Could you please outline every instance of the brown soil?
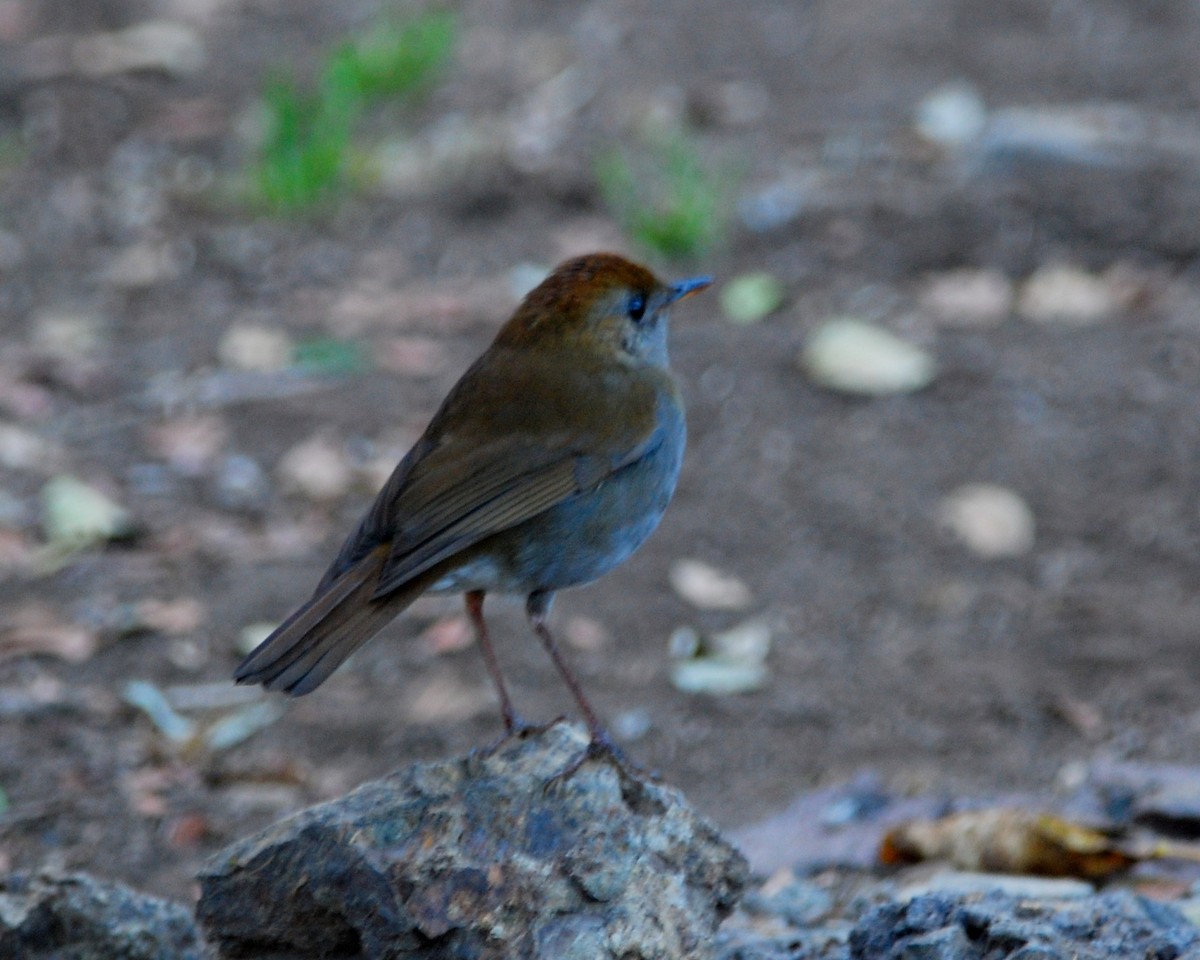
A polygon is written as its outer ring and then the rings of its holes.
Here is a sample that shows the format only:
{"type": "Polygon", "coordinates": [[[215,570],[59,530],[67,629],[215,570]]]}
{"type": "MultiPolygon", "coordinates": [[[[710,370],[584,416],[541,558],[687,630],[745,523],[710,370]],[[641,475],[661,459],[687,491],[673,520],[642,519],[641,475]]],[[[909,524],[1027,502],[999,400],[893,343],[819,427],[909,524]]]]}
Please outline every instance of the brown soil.
{"type": "MultiPolygon", "coordinates": [[[[691,302],[673,328],[673,361],[686,387],[692,436],[680,488],[662,528],[632,561],[597,584],[559,596],[555,622],[594,619],[611,639],[570,654],[598,709],[609,719],[644,710],[650,729],[626,748],[726,827],[775,811],[799,791],[876,767],[897,787],[979,791],[1051,784],[1065,764],[1105,755],[1192,762],[1199,728],[1200,518],[1196,451],[1200,438],[1200,284],[1187,241],[1104,229],[1033,198],[964,189],[910,133],[913,105],[940,83],[965,76],[993,106],[1120,100],[1151,111],[1192,112],[1200,95],[1200,13],[1189,2],[925,2],[540,4],[499,0],[465,5],[459,63],[426,101],[389,119],[421,131],[451,112],[478,120],[507,116],[560,67],[576,63],[593,93],[569,120],[566,139],[537,171],[492,157],[403,196],[350,197],[314,219],[272,220],[162,184],[191,157],[225,177],[243,161],[235,125],[274,66],[311,66],[320,50],[370,18],[372,4],[34,0],[0,4],[0,133],[25,139],[0,179],[0,228],[19,238],[24,258],[0,272],[0,336],[14,359],[50,309],[99,315],[108,338],[86,370],[48,368],[24,380],[46,404],[29,413],[15,384],[4,389],[4,417],[66,447],[64,468],[114,491],[137,515],[138,537],[80,557],[52,577],[13,572],[0,583],[0,610],[42,599],[69,622],[111,624],[114,609],[147,598],[197,597],[207,612],[201,628],[179,639],[148,633],[110,640],[82,663],[33,656],[0,659],[0,782],[10,806],[0,817],[0,865],[16,868],[57,861],[183,897],[202,858],[282,813],[418,759],[466,751],[500,732],[480,657],[471,649],[437,655],[415,637],[456,603],[424,601],[280,722],[216,758],[172,759],[143,716],[120,702],[124,680],[191,683],[229,678],[244,624],[279,618],[307,594],[370,491],[356,488],[330,506],[315,506],[273,484],[257,511],[223,508],[209,466],[154,493],[137,487],[137,466],[156,462],[150,434],[170,417],[136,402],[157,375],[214,368],[218,341],[230,324],[264,317],[300,337],[332,332],[378,345],[397,335],[430,337],[447,360],[432,376],[374,370],[302,396],[222,404],[229,451],[253,455],[270,477],[286,451],[320,432],[356,450],[394,447],[412,435],[512,306],[506,272],[522,261],[548,264],[583,247],[622,244],[590,177],[594,148],[630,133],[642,111],[684,109],[714,157],[737,164],[746,191],[797,164],[830,163],[845,186],[841,199],[763,234],[734,226],[723,248],[695,264],[658,265],[664,272],[772,270],[790,290],[786,308],[749,328],[724,322],[715,295],[691,302]],[[991,328],[937,327],[916,308],[926,274],[961,266],[996,266],[1017,280],[1039,265],[1061,261],[1133,270],[1148,289],[1106,322],[1076,329],[1009,318],[991,328]],[[667,638],[681,623],[716,630],[746,616],[697,613],[668,586],[670,564],[698,557],[745,580],[775,633],[766,688],[730,698],[686,695],[670,686],[667,638]],[[942,373],[928,391],[867,402],[814,388],[794,360],[813,324],[832,313],[857,313],[903,329],[936,353],[942,373]],[[194,17],[212,59],[201,75],[34,79],[6,68],[46,36],[123,27],[155,12],[194,17]],[[1022,494],[1038,519],[1035,549],[1013,560],[975,559],[937,524],[939,498],[968,480],[1003,484],[1022,494]],[[117,251],[147,238],[170,245],[182,267],[144,290],[117,289],[103,273],[117,251]],[[722,120],[708,107],[728,80],[743,81],[769,98],[762,115],[722,120]],[[401,325],[346,326],[356,310],[384,317],[411,312],[401,325]],[[130,191],[160,200],[149,236],[130,191]]],[[[492,624],[520,709],[534,719],[571,711],[569,700],[514,604],[491,604],[492,624]]],[[[21,535],[36,535],[37,470],[3,471],[21,535]]],[[[1146,189],[1136,201],[1148,225],[1173,217],[1171,193],[1146,189]]]]}

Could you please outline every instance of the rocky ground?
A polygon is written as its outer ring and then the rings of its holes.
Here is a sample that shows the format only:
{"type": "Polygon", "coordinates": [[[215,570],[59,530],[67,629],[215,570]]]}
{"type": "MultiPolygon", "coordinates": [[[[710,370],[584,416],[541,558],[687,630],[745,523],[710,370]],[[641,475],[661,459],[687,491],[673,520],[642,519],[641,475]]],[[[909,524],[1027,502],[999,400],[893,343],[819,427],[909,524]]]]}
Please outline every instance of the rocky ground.
{"type": "MultiPolygon", "coordinates": [[[[1099,764],[1194,764],[1200,679],[1196,663],[1200,337],[1200,128],[1196,115],[1200,15],[1190,3],[784,3],[463,3],[453,61],[423,99],[369,116],[362,134],[373,177],[311,215],[275,217],[243,201],[266,79],[285,65],[307,77],[333,44],[376,21],[379,5],[253,0],[0,1],[0,790],[0,869],[83,869],[187,901],[204,858],[281,815],[417,760],[457,754],[497,736],[496,706],[453,601],[423,601],[314,696],[293,704],[235,694],[227,680],[251,635],[304,598],[378,481],[539,271],[582,249],[622,248],[671,276],[710,271],[723,282],[677,319],[671,348],[690,406],[691,442],[678,495],[660,531],[635,559],[597,585],[562,595],[555,611],[571,657],[621,743],[726,830],[754,824],[805,792],[872,771],[889,794],[985,797],[1020,789],[1050,802],[1070,795],[1099,764]],[[647,152],[646,131],[685,128],[716,177],[729,219],[708,251],[675,260],[639,249],[597,186],[596,157],[613,144],[647,152]],[[808,352],[838,316],[896,335],[879,346],[887,384],[868,396],[808,352]],[[730,280],[761,270],[780,284],[780,302],[763,317],[722,299],[730,280]],[[99,514],[112,534],[79,549],[99,514]]],[[[495,605],[494,630],[522,712],[548,719],[571,705],[514,606],[495,605]]]]}

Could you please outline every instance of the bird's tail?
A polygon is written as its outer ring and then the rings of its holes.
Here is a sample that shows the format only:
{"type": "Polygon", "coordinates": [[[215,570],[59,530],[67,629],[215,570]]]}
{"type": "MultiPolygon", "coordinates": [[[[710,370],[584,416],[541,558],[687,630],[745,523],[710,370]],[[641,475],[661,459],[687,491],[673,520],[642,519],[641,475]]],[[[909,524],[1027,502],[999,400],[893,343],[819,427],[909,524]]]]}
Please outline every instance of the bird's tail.
{"type": "Polygon", "coordinates": [[[417,598],[428,586],[427,578],[417,578],[383,598],[373,599],[379,576],[387,556],[387,548],[379,548],[360,560],[328,584],[289,617],[243,660],[233,675],[237,683],[260,683],[267,689],[284,691],[295,696],[306,694],[317,688],[353,653],[417,598]]]}

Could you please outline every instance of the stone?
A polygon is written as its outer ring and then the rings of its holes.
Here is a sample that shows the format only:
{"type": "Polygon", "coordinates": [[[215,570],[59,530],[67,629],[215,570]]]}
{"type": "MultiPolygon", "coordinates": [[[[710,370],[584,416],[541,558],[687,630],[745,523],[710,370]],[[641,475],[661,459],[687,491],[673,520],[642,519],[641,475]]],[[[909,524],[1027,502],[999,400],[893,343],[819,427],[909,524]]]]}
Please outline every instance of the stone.
{"type": "Polygon", "coordinates": [[[1125,890],[1113,893],[1070,900],[1038,900],[995,893],[965,897],[942,894],[919,896],[905,903],[887,902],[867,912],[855,925],[849,936],[850,957],[856,960],[892,960],[924,958],[940,960],[1019,960],[1040,960],[1051,957],[1070,957],[1076,960],[1119,960],[1131,957],[1193,957],[1200,948],[1200,932],[1170,906],[1146,900],[1125,890]]]}
{"type": "Polygon", "coordinates": [[[199,960],[203,956],[201,940],[187,908],[84,873],[58,875],[17,872],[0,878],[0,957],[28,960],[199,960]]]}
{"type": "Polygon", "coordinates": [[[331,802],[307,809],[225,849],[202,869],[197,917],[221,957],[260,956],[528,958],[591,958],[710,957],[715,926],[732,910],[748,877],[745,860],[671,788],[636,779],[605,759],[588,760],[573,773],[559,778],[587,747],[583,730],[561,722],[538,734],[506,740],[490,753],[413,765],[331,802]]]}

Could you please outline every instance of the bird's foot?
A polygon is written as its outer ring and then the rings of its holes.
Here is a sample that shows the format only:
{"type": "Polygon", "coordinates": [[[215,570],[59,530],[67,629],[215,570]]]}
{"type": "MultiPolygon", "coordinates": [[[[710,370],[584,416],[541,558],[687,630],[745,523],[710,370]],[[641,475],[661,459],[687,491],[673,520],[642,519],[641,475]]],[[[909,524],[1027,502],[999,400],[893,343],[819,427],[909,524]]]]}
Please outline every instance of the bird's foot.
{"type": "Polygon", "coordinates": [[[514,712],[505,717],[505,731],[498,739],[476,750],[475,754],[484,760],[493,755],[499,748],[513,740],[521,740],[544,733],[560,723],[565,722],[567,718],[561,715],[548,722],[540,723],[530,723],[514,712]]]}
{"type": "Polygon", "coordinates": [[[641,796],[647,781],[656,781],[660,779],[656,772],[644,769],[629,759],[603,729],[592,730],[587,746],[573,761],[546,782],[544,789],[548,791],[569,780],[590,760],[601,760],[610,764],[620,778],[623,793],[632,797],[641,796]]]}

